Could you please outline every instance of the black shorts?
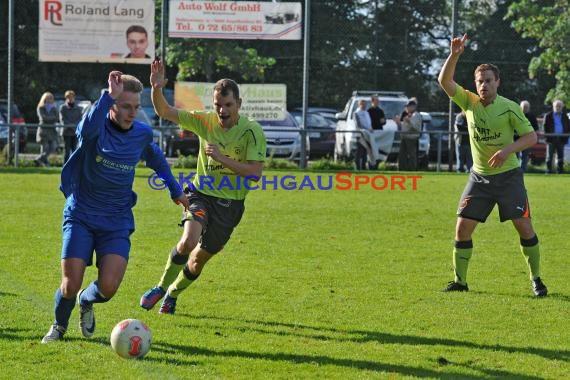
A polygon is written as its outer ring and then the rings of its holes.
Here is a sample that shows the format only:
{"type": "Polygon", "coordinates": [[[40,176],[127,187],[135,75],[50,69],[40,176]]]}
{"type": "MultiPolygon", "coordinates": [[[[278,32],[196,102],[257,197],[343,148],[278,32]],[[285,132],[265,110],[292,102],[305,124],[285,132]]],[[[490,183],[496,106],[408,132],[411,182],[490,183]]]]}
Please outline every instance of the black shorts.
{"type": "Polygon", "coordinates": [[[509,220],[521,218],[530,218],[530,209],[526,190],[524,185],[523,172],[520,167],[506,172],[495,175],[488,175],[486,176],[471,172],[458,206],[457,215],[461,217],[484,222],[489,215],[496,204],[498,204],[500,220],[502,222],[509,220]]]}
{"type": "Polygon", "coordinates": [[[195,191],[191,191],[185,190],[190,206],[190,211],[183,213],[182,220],[179,226],[183,226],[187,220],[194,220],[199,222],[203,228],[202,235],[200,241],[200,247],[210,253],[215,254],[222,250],[224,246],[229,240],[234,229],[239,223],[241,219],[245,208],[243,200],[233,200],[214,197],[195,191]]]}

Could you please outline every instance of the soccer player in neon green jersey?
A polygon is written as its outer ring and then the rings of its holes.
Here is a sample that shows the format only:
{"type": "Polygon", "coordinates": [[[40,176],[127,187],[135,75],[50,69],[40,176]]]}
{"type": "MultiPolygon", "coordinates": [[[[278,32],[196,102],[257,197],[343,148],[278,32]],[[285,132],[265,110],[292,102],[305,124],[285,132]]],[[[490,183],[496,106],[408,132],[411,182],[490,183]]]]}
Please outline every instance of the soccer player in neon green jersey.
{"type": "Polygon", "coordinates": [[[497,94],[500,81],[498,68],[491,64],[482,64],[475,69],[474,75],[477,94],[466,90],[454,81],[455,69],[460,56],[464,51],[467,34],[459,38],[451,38],[450,53],[442,68],[438,79],[441,86],[452,100],[465,112],[468,123],[468,129],[473,158],[473,165],[468,182],[460,199],[458,210],[453,257],[455,277],[443,291],[468,291],[467,278],[467,271],[473,248],[472,235],[478,223],[484,222],[497,203],[501,222],[511,220],[520,237],[521,250],[526,259],[529,268],[532,287],[535,296],[542,297],[547,296],[547,289],[540,277],[540,259],[539,242],[531,222],[529,205],[523,178],[523,174],[515,154],[534,145],[537,140],[536,134],[517,104],[497,94]],[[516,130],[520,138],[514,141],[513,137],[516,130]]]}
{"type": "Polygon", "coordinates": [[[231,79],[222,79],[215,84],[213,91],[213,103],[214,111],[187,111],[178,109],[168,104],[163,96],[162,89],[166,83],[163,63],[157,59],[151,66],[150,82],[152,86],[152,99],[155,110],[159,116],[175,123],[199,136],[200,146],[197,169],[197,174],[193,179],[194,189],[185,189],[190,205],[189,211],[184,213],[181,225],[183,229],[182,236],[170,253],[162,276],[157,285],[141,296],[140,307],[149,310],[164,297],[159,313],[174,314],[177,298],[181,292],[197,279],[206,263],[227,244],[233,230],[239,222],[244,211],[244,202],[249,186],[243,186],[243,178],[261,179],[263,164],[266,154],[266,142],[262,127],[255,121],[239,115],[241,104],[238,85],[231,79]],[[214,186],[204,186],[201,180],[207,176],[213,180],[214,186]]]}

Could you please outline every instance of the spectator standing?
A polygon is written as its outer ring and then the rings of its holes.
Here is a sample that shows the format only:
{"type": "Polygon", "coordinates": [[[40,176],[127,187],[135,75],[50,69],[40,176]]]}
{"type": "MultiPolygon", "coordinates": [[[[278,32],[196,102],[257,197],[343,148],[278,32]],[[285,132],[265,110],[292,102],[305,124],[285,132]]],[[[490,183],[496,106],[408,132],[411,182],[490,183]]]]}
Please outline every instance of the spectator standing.
{"type": "MultiPolygon", "coordinates": [[[[521,109],[526,117],[529,121],[535,132],[538,131],[538,122],[536,117],[530,110],[530,104],[527,100],[523,100],[520,104],[521,109]]],[[[521,164],[521,169],[526,172],[529,159],[529,155],[531,150],[531,147],[520,152],[521,164]]],[[[515,139],[519,138],[516,134],[515,139]]]]}
{"type": "Polygon", "coordinates": [[[457,115],[454,124],[456,133],[455,138],[455,143],[457,162],[457,172],[470,172],[472,165],[472,159],[470,142],[469,140],[468,125],[465,113],[463,111],[457,115]]]}
{"type": "Polygon", "coordinates": [[[557,160],[557,171],[559,174],[563,172],[564,160],[564,146],[568,140],[568,136],[556,136],[558,135],[570,133],[570,120],[564,111],[564,103],[560,100],[555,100],[553,103],[553,109],[545,115],[544,124],[544,131],[546,135],[547,149],[547,173],[554,173],[553,164],[554,155],[556,152],[557,160]]]}
{"type": "Polygon", "coordinates": [[[411,99],[407,104],[405,109],[402,113],[400,119],[396,118],[399,129],[402,132],[398,157],[398,166],[400,171],[412,171],[417,170],[417,160],[418,142],[420,135],[422,120],[420,113],[416,111],[417,106],[417,102],[411,99]]]}
{"type": "Polygon", "coordinates": [[[371,98],[371,105],[368,111],[371,120],[372,130],[382,130],[386,122],[385,113],[380,107],[380,103],[379,99],[377,95],[373,95],[371,98]]]}
{"type": "Polygon", "coordinates": [[[363,99],[358,102],[359,109],[354,114],[354,118],[358,129],[360,133],[360,135],[357,141],[356,154],[356,170],[365,170],[368,159],[367,158],[370,154],[369,134],[372,130],[372,123],[370,113],[366,109],[366,101],[363,99]]]}
{"type": "Polygon", "coordinates": [[[39,126],[36,133],[36,142],[40,144],[40,155],[35,160],[36,165],[41,166],[49,166],[48,161],[48,157],[57,150],[58,135],[55,126],[59,121],[59,115],[55,104],[54,95],[50,92],[45,92],[41,97],[37,107],[37,113],[39,120],[39,126]]]}
{"type": "Polygon", "coordinates": [[[60,122],[63,126],[62,135],[64,142],[64,163],[66,162],[71,154],[77,147],[76,127],[82,116],[82,109],[75,102],[75,92],[71,90],[67,90],[64,95],[66,101],[59,107],[60,122]]]}

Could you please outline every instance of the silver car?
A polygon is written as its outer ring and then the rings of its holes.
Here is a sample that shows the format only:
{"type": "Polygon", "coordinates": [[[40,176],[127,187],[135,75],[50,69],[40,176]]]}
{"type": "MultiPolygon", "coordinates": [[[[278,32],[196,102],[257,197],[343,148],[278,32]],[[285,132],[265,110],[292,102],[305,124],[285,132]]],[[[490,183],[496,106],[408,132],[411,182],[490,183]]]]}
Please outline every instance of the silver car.
{"type": "MultiPolygon", "coordinates": [[[[262,127],[266,138],[267,148],[267,155],[271,157],[288,159],[293,160],[299,160],[301,156],[301,128],[293,116],[287,111],[282,111],[282,118],[265,120],[257,120],[262,127]]],[[[310,150],[310,144],[309,137],[307,134],[306,139],[306,157],[308,157],[310,150]]]]}

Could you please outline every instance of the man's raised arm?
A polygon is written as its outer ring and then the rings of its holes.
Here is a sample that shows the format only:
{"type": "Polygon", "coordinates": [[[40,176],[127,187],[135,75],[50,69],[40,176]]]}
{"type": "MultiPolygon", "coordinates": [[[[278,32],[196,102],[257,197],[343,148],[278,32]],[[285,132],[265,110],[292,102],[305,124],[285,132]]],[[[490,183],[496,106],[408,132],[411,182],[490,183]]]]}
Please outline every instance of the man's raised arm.
{"type": "Polygon", "coordinates": [[[467,39],[467,34],[465,34],[460,38],[456,37],[451,40],[450,47],[450,54],[443,65],[438,78],[439,84],[450,97],[454,96],[455,94],[456,83],[453,78],[454,78],[455,69],[460,56],[464,52],[465,43],[467,39]]]}

